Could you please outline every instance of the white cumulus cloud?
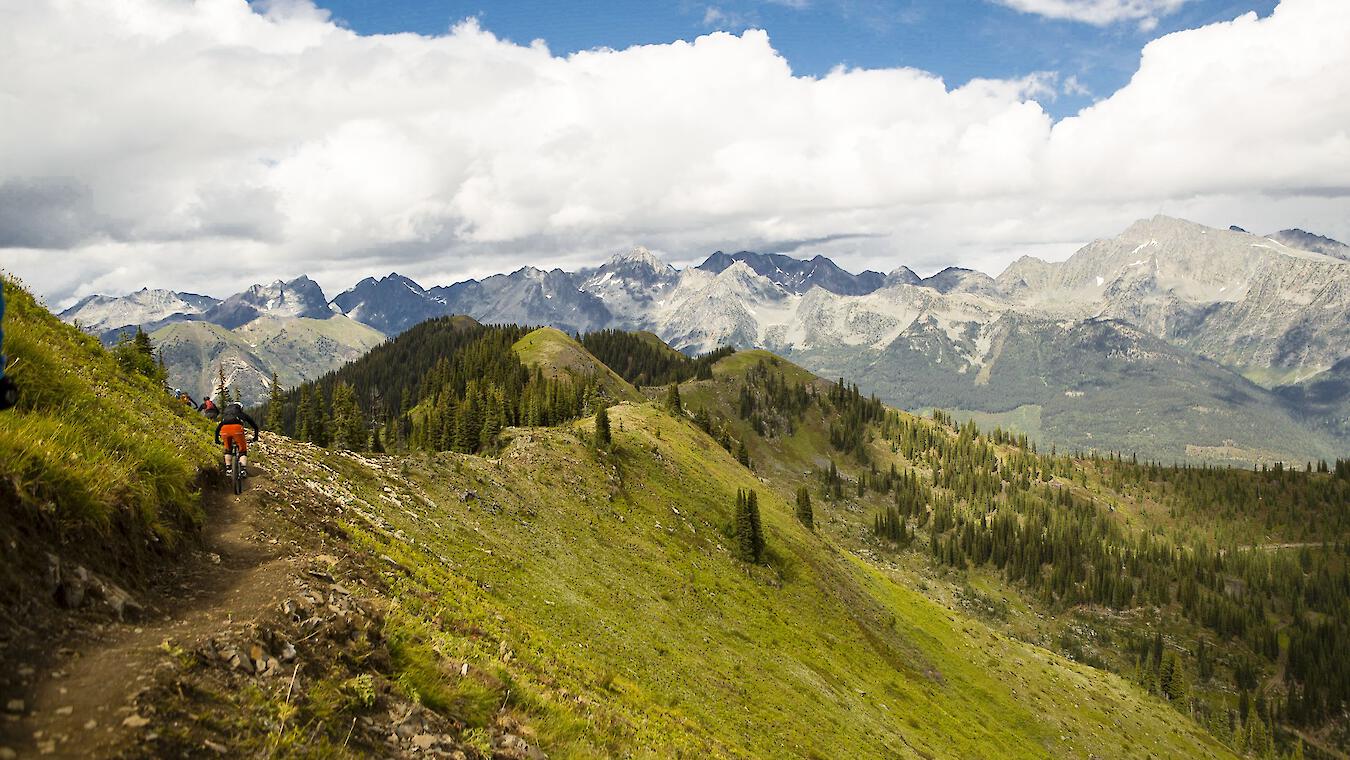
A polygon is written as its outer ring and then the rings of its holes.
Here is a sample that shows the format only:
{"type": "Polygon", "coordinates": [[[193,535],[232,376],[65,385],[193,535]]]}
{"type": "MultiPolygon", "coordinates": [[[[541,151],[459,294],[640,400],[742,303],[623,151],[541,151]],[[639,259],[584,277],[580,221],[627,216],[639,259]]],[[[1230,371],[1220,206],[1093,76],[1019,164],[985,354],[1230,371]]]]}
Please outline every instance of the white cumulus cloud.
{"type": "Polygon", "coordinates": [[[717,247],[791,247],[804,240],[829,241],[797,254],[826,253],[855,268],[963,264],[994,270],[1023,252],[1063,255],[1088,238],[1113,234],[1135,218],[1164,212],[1259,230],[1295,225],[1350,237],[1350,50],[1350,3],[1334,0],[1285,0],[1270,18],[1246,17],[1154,40],[1130,84],[1058,124],[1035,101],[1057,90],[1051,74],[951,85],[919,69],[838,69],[822,77],[796,77],[764,32],[712,33],[693,41],[555,56],[542,42],[523,46],[499,39],[470,20],[439,36],[362,36],[340,27],[306,2],[277,0],[259,14],[241,0],[58,0],[7,4],[0,42],[0,264],[59,302],[89,292],[164,286],[224,295],[255,281],[309,272],[331,291],[394,268],[431,285],[531,264],[578,266],[641,242],[684,262],[699,259],[717,247]]]}

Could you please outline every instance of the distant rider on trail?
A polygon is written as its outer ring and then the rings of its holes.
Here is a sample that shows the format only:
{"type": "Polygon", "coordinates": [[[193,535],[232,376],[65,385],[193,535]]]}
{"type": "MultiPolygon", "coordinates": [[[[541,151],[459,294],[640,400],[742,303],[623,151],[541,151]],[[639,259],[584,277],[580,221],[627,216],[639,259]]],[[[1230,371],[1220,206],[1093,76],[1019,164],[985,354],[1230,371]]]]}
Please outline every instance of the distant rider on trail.
{"type": "Polygon", "coordinates": [[[259,426],[243,409],[239,403],[230,403],[222,410],[215,434],[215,440],[218,445],[223,445],[225,453],[224,461],[226,472],[231,466],[230,445],[232,441],[237,446],[240,456],[241,472],[247,477],[246,467],[248,463],[247,452],[248,441],[245,433],[244,422],[253,429],[253,442],[258,440],[259,426]]]}
{"type": "Polygon", "coordinates": [[[208,419],[215,420],[219,417],[220,411],[208,394],[202,403],[198,408],[198,411],[202,412],[208,419]]]}

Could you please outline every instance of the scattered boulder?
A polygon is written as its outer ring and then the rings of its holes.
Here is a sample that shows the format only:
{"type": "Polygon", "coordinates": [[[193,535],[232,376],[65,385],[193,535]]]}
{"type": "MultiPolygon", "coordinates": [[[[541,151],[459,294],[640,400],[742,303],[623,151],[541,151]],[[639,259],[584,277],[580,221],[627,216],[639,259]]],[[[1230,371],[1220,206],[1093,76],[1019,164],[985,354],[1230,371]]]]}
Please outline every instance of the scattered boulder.
{"type": "Polygon", "coordinates": [[[90,587],[91,595],[101,599],[117,616],[120,621],[139,618],[143,612],[142,606],[127,592],[115,584],[96,577],[94,577],[90,587]]]}
{"type": "Polygon", "coordinates": [[[77,609],[83,604],[90,582],[90,573],[81,566],[76,566],[68,571],[63,570],[60,575],[57,597],[61,605],[69,609],[77,609]]]}

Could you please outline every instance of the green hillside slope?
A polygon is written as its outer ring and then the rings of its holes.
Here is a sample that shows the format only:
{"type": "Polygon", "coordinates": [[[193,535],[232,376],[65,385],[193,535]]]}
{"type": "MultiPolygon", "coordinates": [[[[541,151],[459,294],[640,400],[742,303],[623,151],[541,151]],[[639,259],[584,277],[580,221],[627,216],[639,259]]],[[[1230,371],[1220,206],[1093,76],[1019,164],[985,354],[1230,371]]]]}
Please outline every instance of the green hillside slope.
{"type": "Polygon", "coordinates": [[[1317,473],[1280,467],[1260,471],[1165,467],[1110,458],[1038,454],[1025,442],[996,429],[982,435],[973,425],[958,426],[940,412],[934,422],[896,413],[765,352],[742,352],[715,365],[714,380],[686,383],[680,389],[686,407],[728,439],[743,442],[756,471],[786,500],[803,487],[813,499],[816,528],[929,596],[977,614],[986,625],[1123,675],[1160,694],[1159,664],[1173,655],[1184,686],[1174,689],[1178,706],[1233,744],[1246,740],[1233,735],[1229,720],[1253,700],[1275,705],[1261,720],[1280,722],[1280,746],[1293,747],[1296,729],[1328,749],[1345,744],[1345,727],[1334,708],[1345,696],[1343,658],[1350,600],[1344,543],[1350,538],[1350,462],[1317,473]]]}
{"type": "Polygon", "coordinates": [[[616,400],[636,400],[642,397],[629,383],[593,356],[571,337],[556,328],[547,327],[537,329],[524,336],[512,347],[523,363],[531,367],[540,366],[550,373],[563,373],[581,381],[593,378],[600,390],[616,400]]]}
{"type": "Polygon", "coordinates": [[[588,421],[563,429],[514,430],[497,460],[453,454],[369,458],[303,449],[288,454],[287,469],[326,483],[355,512],[349,527],[412,574],[400,591],[400,632],[417,685],[429,703],[455,703],[463,687],[452,666],[463,660],[504,673],[549,757],[641,756],[658,757],[1043,757],[1094,753],[1102,757],[1225,756],[1225,751],[1191,722],[1121,680],[1001,635],[900,585],[798,524],[789,508],[691,423],[649,405],[625,404],[610,409],[616,433],[611,453],[588,445],[588,421]],[[760,488],[770,557],[765,566],[746,566],[729,551],[731,508],[736,489],[760,488]],[[552,705],[561,693],[585,707],[586,721],[552,705]],[[473,631],[480,627],[502,640],[486,652],[473,631]],[[413,655],[443,652],[452,668],[413,655]]]}
{"type": "MultiPolygon", "coordinates": [[[[21,387],[20,406],[0,416],[0,552],[0,639],[17,625],[43,628],[42,609],[55,604],[63,576],[81,567],[118,584],[135,584],[164,556],[191,542],[203,517],[195,493],[200,473],[216,461],[204,421],[164,392],[150,356],[143,357],[139,370],[125,368],[97,339],[61,322],[12,281],[5,279],[5,349],[14,363],[12,374],[21,387]]],[[[15,652],[0,647],[0,659],[15,652]]]]}

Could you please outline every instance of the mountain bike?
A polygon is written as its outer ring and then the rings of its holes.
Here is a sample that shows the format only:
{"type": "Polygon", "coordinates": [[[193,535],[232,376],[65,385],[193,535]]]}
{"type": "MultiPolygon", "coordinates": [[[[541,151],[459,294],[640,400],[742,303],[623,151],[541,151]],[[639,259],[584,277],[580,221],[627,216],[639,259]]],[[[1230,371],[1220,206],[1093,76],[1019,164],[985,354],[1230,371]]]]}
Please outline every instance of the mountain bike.
{"type": "Polygon", "coordinates": [[[243,470],[237,442],[231,440],[230,445],[229,453],[231,460],[231,464],[229,476],[232,483],[234,494],[238,495],[242,493],[243,475],[243,470]]]}

